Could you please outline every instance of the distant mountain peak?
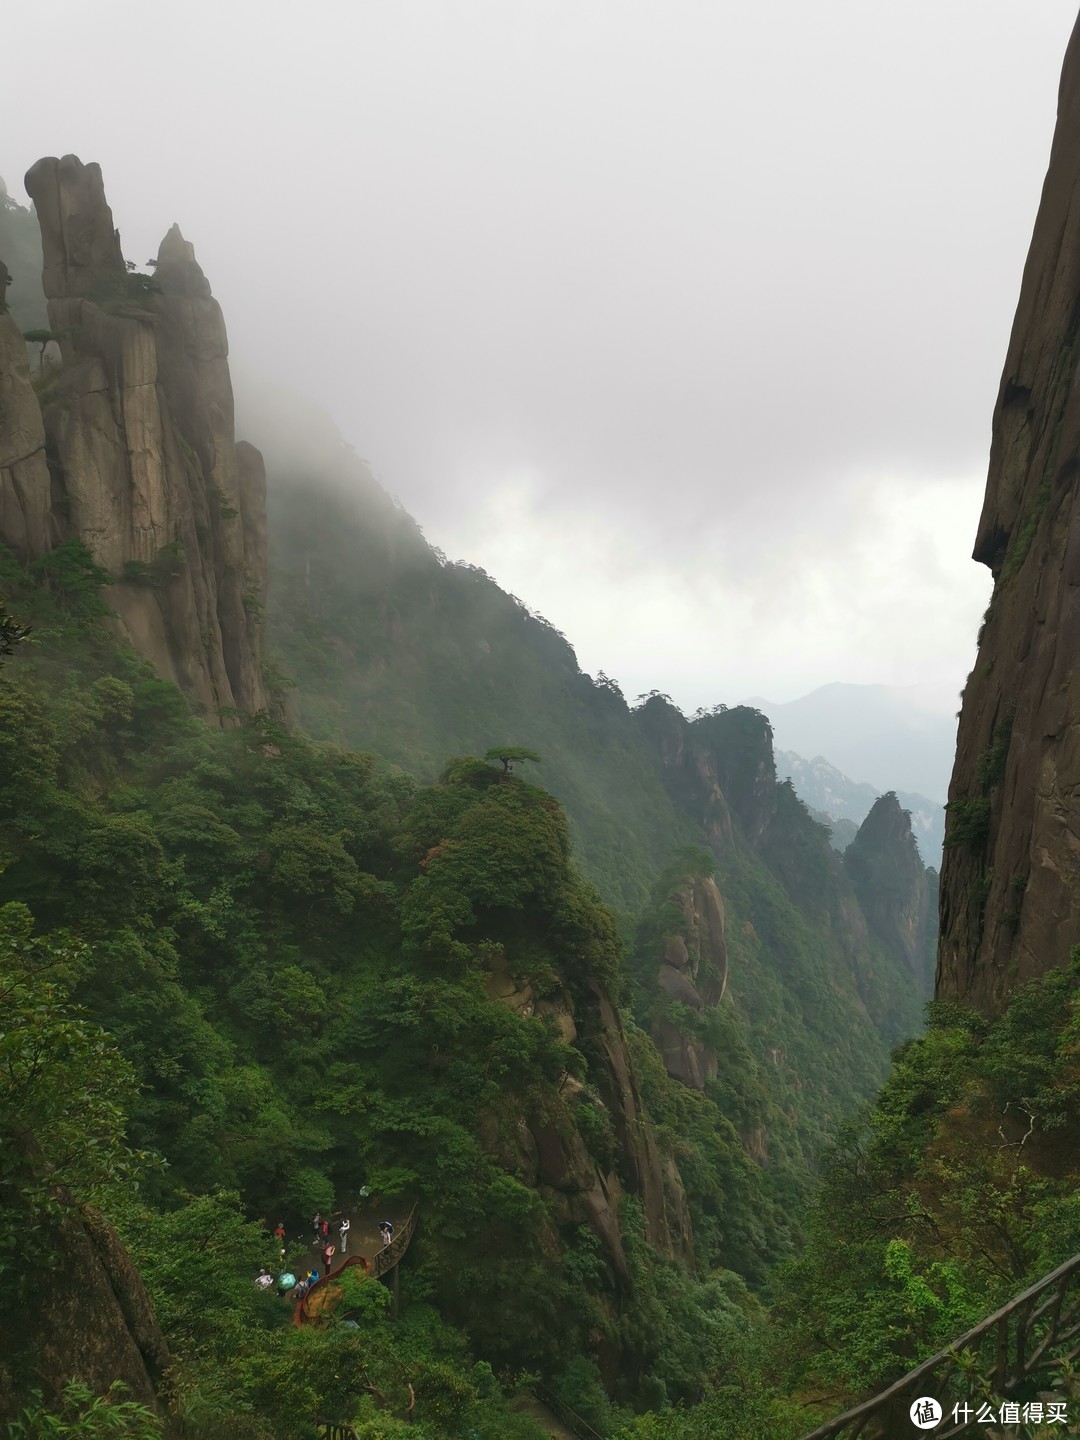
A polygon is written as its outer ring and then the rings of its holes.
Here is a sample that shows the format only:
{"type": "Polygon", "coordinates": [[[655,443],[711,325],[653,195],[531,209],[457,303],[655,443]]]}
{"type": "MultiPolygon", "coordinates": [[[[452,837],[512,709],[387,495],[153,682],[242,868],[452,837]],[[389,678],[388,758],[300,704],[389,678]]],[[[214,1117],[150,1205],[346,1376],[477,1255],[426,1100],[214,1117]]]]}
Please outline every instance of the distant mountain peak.
{"type": "Polygon", "coordinates": [[[756,696],[745,703],[766,713],[773,727],[777,749],[821,758],[857,783],[870,784],[878,792],[894,789],[933,799],[930,804],[942,805],[947,794],[955,745],[955,717],[934,707],[942,703],[938,687],[918,684],[900,687],[835,682],[830,682],[793,701],[779,703],[756,696]]]}
{"type": "MultiPolygon", "coordinates": [[[[870,784],[853,780],[820,754],[809,760],[794,752],[777,749],[775,755],[778,778],[791,778],[797,794],[809,808],[830,821],[862,824],[882,793],[870,784]]],[[[899,790],[890,785],[884,793],[893,792],[900,807],[910,813],[912,829],[925,864],[939,868],[944,837],[944,809],[942,804],[918,793],[899,790]]],[[[843,840],[851,836],[844,825],[832,827],[838,848],[843,848],[843,840]]]]}

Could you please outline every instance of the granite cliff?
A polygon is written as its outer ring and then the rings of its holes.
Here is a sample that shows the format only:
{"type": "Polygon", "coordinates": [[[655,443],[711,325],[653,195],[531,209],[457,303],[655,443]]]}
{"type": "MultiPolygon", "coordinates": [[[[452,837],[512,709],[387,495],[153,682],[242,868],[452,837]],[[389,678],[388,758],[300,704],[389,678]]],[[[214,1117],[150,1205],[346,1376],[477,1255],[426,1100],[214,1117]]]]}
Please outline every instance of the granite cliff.
{"type": "MultiPolygon", "coordinates": [[[[545,1198],[554,1222],[564,1227],[586,1225],[600,1243],[613,1272],[625,1280],[628,1273],[618,1210],[623,1194],[636,1196],[642,1207],[646,1239],[662,1254],[693,1266],[693,1231],[683,1184],[676,1165],[661,1155],[653,1123],[648,1115],[622,1020],[605,985],[593,977],[576,1004],[563,981],[541,997],[530,979],[512,976],[502,955],[492,965],[484,987],[488,998],[523,1016],[553,1017],[563,1040],[588,1052],[595,1091],[591,1094],[575,1079],[567,1075],[558,1091],[546,1091],[525,1108],[507,1100],[498,1113],[490,1112],[481,1119],[480,1132],[485,1147],[502,1167],[545,1198]],[[609,1164],[602,1164],[590,1151],[578,1122],[582,1107],[600,1112],[611,1123],[614,1145],[609,1164]]],[[[549,1254],[560,1254],[558,1237],[552,1224],[544,1238],[549,1254]]]]}
{"type": "Polygon", "coordinates": [[[30,380],[21,336],[9,315],[0,319],[0,539],[22,562],[34,561],[65,541],[79,539],[113,578],[108,601],[119,629],[165,678],[175,681],[213,721],[227,721],[231,710],[254,712],[267,705],[262,681],[260,617],[266,581],[265,477],[259,452],[235,440],[224,318],[189,244],[175,225],[161,243],[154,277],[132,274],[122,253],[98,167],[69,156],[39,160],[25,178],[41,227],[44,290],[61,360],[30,380]]]}
{"type": "Polygon", "coordinates": [[[994,414],[989,476],[973,556],[992,570],[995,586],[963,700],[948,811],[945,857],[941,877],[941,943],[938,957],[937,992],[996,1014],[1018,984],[1064,962],[1080,938],[1080,698],[1076,670],[1080,649],[1080,392],[1077,386],[1080,332],[1080,24],[1066,53],[1059,94],[1057,126],[994,414]]]}
{"type": "MultiPolygon", "coordinates": [[[[659,991],[698,1015],[721,1002],[727,986],[728,964],[723,900],[713,878],[687,876],[671,897],[676,916],[672,932],[665,936],[656,981],[659,991]]],[[[717,1074],[717,1057],[707,1043],[678,1025],[670,1015],[658,1010],[653,1016],[649,1031],[670,1076],[702,1092],[708,1080],[717,1074]]]]}

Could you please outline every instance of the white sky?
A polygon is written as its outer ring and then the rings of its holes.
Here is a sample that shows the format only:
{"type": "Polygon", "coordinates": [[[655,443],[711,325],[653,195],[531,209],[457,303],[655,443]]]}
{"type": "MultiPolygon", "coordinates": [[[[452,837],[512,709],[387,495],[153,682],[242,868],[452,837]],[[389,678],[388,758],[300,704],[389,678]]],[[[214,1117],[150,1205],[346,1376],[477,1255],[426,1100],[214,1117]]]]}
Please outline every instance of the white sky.
{"type": "Polygon", "coordinates": [[[182,7],[52,0],[5,10],[0,116],[0,172],[21,199],[20,176],[39,155],[72,152],[99,162],[127,256],[142,263],[178,219],[224,307],[235,358],[315,398],[448,554],[479,564],[569,635],[586,670],[606,669],[631,695],[659,687],[687,708],[757,693],[782,701],[830,680],[938,685],[950,710],[970,664],[990,577],[969,559],[985,476],[991,414],[1052,134],[1059,70],[1076,10],[1068,0],[545,0],[311,0],[307,5],[190,0],[182,7]]]}

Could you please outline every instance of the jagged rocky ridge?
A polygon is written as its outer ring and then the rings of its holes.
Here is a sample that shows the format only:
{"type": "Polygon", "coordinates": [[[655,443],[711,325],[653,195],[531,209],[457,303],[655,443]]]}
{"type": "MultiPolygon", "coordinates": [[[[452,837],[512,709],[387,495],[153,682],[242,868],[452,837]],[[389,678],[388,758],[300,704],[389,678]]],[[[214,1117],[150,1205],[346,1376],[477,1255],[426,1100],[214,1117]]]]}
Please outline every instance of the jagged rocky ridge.
{"type": "Polygon", "coordinates": [[[70,156],[40,160],[25,177],[40,222],[50,329],[58,339],[62,362],[31,385],[22,338],[10,317],[0,315],[0,539],[23,561],[35,560],[67,539],[80,538],[114,579],[109,601],[119,628],[165,677],[173,680],[214,719],[265,708],[259,618],[266,582],[265,477],[259,452],[235,440],[225,321],[188,243],[175,225],[161,243],[154,280],[128,272],[98,169],[70,156]]]}
{"type": "MultiPolygon", "coordinates": [[[[878,801],[855,837],[853,860],[834,852],[826,827],[814,821],[788,782],[777,781],[769,723],[761,713],[741,706],[687,721],[664,697],[653,696],[634,715],[657,765],[662,783],[681,809],[695,816],[718,863],[718,882],[740,898],[741,945],[765,929],[768,949],[785,983],[800,993],[795,961],[796,923],[813,939],[814,963],[838,994],[850,996],[852,1034],[862,1026],[892,1043],[917,1029],[919,1004],[928,993],[934,946],[931,875],[921,863],[908,816],[892,794],[878,801]]],[[[671,891],[672,923],[663,938],[656,983],[660,991],[701,1015],[723,999],[731,980],[729,1000],[749,1014],[746,980],[737,961],[730,961],[722,898],[705,884],[683,880],[671,891]],[[680,959],[689,940],[688,964],[672,966],[671,959],[680,959]]],[[[715,1055],[654,1008],[652,1031],[671,1074],[699,1089],[715,1070],[715,1055]]],[[[801,1023],[812,1029],[821,1023],[809,994],[803,995],[801,1023]]],[[[792,1076],[798,1086],[814,1084],[810,1073],[792,1076]]],[[[827,1043],[826,1026],[819,1031],[819,1042],[827,1043]]],[[[772,1064],[788,1065],[774,1053],[772,1064]]]]}
{"type": "Polygon", "coordinates": [[[988,1013],[999,1012],[1016,985],[1064,962],[1080,938],[1080,693],[1076,676],[1080,653],[1080,395],[1075,384],[1080,353],[1080,228],[1075,219],[1080,193],[1080,25],[1067,50],[1060,84],[1057,125],[994,414],[989,475],[973,556],[992,570],[995,586],[962,702],[941,881],[941,938],[937,976],[937,995],[958,998],[988,1013]]]}

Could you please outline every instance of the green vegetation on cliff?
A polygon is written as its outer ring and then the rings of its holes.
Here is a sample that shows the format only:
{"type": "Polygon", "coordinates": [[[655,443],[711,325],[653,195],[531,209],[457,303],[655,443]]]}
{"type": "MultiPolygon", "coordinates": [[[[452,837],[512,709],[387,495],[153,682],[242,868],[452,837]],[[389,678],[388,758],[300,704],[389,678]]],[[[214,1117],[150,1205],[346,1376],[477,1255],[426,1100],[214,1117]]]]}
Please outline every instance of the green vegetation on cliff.
{"type": "MultiPolygon", "coordinates": [[[[39,1126],[63,1141],[48,1109],[71,1097],[70,1117],[100,1156],[119,1145],[124,1109],[128,1145],[163,1158],[144,1170],[140,1201],[72,1154],[67,1203],[100,1202],[134,1248],[187,1384],[222,1416],[255,1404],[251,1434],[294,1434],[317,1412],[352,1419],[366,1386],[314,1384],[335,1358],[309,1335],[282,1328],[251,1285],[251,1267],[270,1256],[267,1233],[241,1216],[304,1215],[368,1188],[421,1201],[423,1221],[402,1283],[409,1325],[422,1327],[417,1351],[381,1330],[399,1388],[410,1378],[432,1435],[468,1433],[439,1418],[432,1365],[457,1378],[470,1352],[510,1374],[539,1369],[584,1409],[605,1416],[604,1388],[638,1403],[693,1399],[751,1301],[734,1274],[695,1273],[678,1217],[684,1202],[674,1154],[690,1142],[652,1126],[632,1053],[652,1048],[625,1030],[609,995],[619,983],[621,944],[613,917],[573,869],[566,821],[555,800],[496,765],[461,760],[425,790],[358,755],[292,735],[265,716],[214,732],[99,625],[100,577],[87,553],[69,549],[26,579],[7,561],[6,578],[34,632],[0,684],[0,893],[12,965],[20,954],[56,957],[65,1051],[43,1011],[26,1021],[52,1079],[27,1111],[16,1083],[4,1096],[4,1140],[39,1126]],[[100,1088],[71,1046],[79,1040],[105,1069],[100,1088]],[[209,1272],[182,1262],[192,1245],[217,1257],[209,1272]],[[83,1124],[101,1090],[109,1132],[83,1124]]],[[[4,1232],[38,1248],[44,1269],[65,1259],[34,1218],[35,1169],[18,1165],[3,1174],[4,1232]]],[[[724,1203],[747,1218],[757,1206],[755,1172],[731,1150],[743,1174],[724,1203]]],[[[32,1383],[35,1357],[11,1352],[13,1384],[32,1383]]],[[[21,1285],[5,1290],[5,1334],[15,1334],[21,1285]]],[[[461,1416],[481,1395],[458,1378],[461,1416]]],[[[360,1339],[335,1333],[324,1344],[355,1349],[360,1339]]],[[[15,1026],[13,1045],[27,1053],[26,1033],[15,1026]]],[[[378,1368],[365,1339],[369,1379],[378,1368]]]]}
{"type": "MultiPolygon", "coordinates": [[[[409,520],[363,477],[351,501],[311,487],[302,501],[277,496],[281,573],[267,623],[298,685],[289,704],[316,738],[265,712],[211,730],[178,694],[110,636],[107,574],[78,540],[25,567],[0,556],[0,580],[31,635],[0,685],[0,900],[27,943],[80,956],[59,999],[115,1059],[117,1164],[132,1150],[145,1154],[140,1191],[83,1177],[70,1196],[102,1203],[137,1259],[178,1362],[173,1411],[203,1415],[182,1433],[267,1435],[294,1434],[316,1414],[392,1428],[405,1413],[432,1436],[513,1433],[503,1397],[522,1373],[538,1374],[603,1433],[627,1423],[630,1410],[699,1402],[728,1374],[753,1372],[764,1311],[752,1295],[797,1248],[817,1153],[884,1075],[887,1046],[917,1029],[919,995],[908,974],[871,936],[829,837],[776,775],[766,719],[743,707],[685,718],[659,695],[631,709],[611,683],[582,675],[568,643],[477,571],[442,563],[409,520]],[[253,1266],[273,1256],[261,1217],[302,1218],[347,1203],[365,1188],[423,1214],[402,1278],[403,1319],[392,1328],[379,1304],[352,1305],[362,1333],[294,1331],[251,1283],[253,1266]],[[700,955],[695,982],[657,979],[676,940],[700,955]],[[567,805],[513,771],[540,756],[539,776],[567,805]],[[696,1057],[700,1082],[682,1073],[678,1054],[696,1057]]],[[[13,1181],[11,1227],[30,1203],[13,1181]]],[[[59,1264],[61,1246],[42,1231],[41,1250],[59,1264]]]]}

